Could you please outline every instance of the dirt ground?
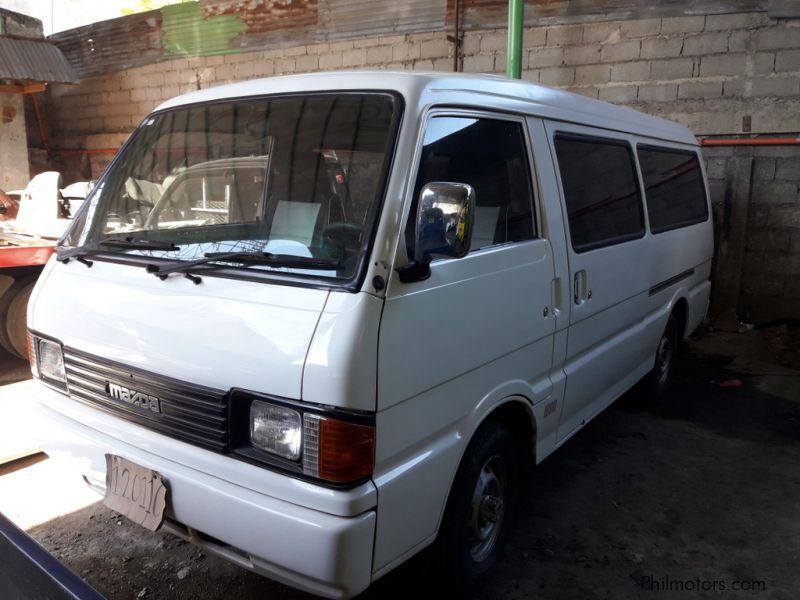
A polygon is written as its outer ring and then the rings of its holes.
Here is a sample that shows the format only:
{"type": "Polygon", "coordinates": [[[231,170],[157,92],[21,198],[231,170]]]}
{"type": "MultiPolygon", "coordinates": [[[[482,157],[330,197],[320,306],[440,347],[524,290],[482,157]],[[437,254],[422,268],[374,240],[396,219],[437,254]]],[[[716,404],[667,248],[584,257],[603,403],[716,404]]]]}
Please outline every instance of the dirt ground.
{"type": "Polygon", "coordinates": [[[29,364],[25,361],[13,356],[0,347],[0,386],[30,378],[31,374],[29,364]]]}
{"type": "MultiPolygon", "coordinates": [[[[681,361],[669,401],[643,405],[635,393],[628,393],[539,466],[530,470],[517,527],[495,579],[475,598],[583,600],[643,597],[666,598],[762,598],[795,600],[800,587],[800,331],[781,327],[762,332],[715,333],[696,340],[681,361]],[[664,584],[669,580],[688,592],[655,591],[647,581],[664,584]],[[730,592],[737,582],[751,591],[730,592]]],[[[32,529],[32,536],[110,599],[176,598],[181,599],[308,598],[304,594],[246,572],[165,533],[151,534],[97,504],[32,529]]],[[[379,581],[363,597],[375,599],[425,597],[426,562],[417,558],[379,581]]]]}

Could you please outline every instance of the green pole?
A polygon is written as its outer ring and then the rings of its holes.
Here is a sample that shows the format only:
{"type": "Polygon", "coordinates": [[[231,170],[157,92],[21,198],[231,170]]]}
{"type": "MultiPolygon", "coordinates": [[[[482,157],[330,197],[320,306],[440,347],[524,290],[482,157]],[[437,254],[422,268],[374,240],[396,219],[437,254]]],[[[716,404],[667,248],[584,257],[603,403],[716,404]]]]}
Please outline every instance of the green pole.
{"type": "Polygon", "coordinates": [[[509,0],[508,21],[507,77],[517,79],[521,79],[521,59],[524,13],[524,0],[509,0]]]}

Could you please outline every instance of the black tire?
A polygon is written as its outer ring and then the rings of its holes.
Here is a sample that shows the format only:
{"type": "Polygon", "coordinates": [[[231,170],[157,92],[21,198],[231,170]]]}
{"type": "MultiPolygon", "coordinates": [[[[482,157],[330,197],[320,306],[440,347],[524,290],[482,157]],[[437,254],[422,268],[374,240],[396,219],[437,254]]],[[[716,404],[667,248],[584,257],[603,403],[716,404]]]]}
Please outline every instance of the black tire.
{"type": "Polygon", "coordinates": [[[29,300],[35,284],[35,281],[29,281],[18,290],[8,306],[6,328],[6,333],[13,353],[23,360],[27,360],[27,308],[29,300]]]}
{"type": "Polygon", "coordinates": [[[520,455],[512,433],[501,422],[489,421],[478,430],[466,451],[453,485],[440,531],[434,549],[442,577],[441,584],[444,591],[461,596],[474,593],[489,579],[512,529],[517,509],[520,484],[520,455]]]}
{"type": "Polygon", "coordinates": [[[649,376],[649,386],[652,399],[660,401],[665,399],[669,394],[675,363],[679,348],[678,324],[675,315],[671,314],[668,320],[656,350],[656,354],[653,369],[649,376]]]}
{"type": "Polygon", "coordinates": [[[10,305],[18,292],[27,283],[23,280],[16,280],[11,285],[0,297],[0,347],[11,354],[15,354],[13,346],[7,332],[8,313],[10,305]]]}

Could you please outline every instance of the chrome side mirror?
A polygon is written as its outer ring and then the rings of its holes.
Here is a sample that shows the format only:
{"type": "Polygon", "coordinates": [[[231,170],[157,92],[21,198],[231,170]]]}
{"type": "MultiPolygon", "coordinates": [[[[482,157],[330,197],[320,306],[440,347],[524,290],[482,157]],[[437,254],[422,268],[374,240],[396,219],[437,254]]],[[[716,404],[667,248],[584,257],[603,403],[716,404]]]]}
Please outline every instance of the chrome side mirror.
{"type": "Polygon", "coordinates": [[[473,187],[467,184],[448,182],[430,182],[423,187],[419,195],[415,227],[415,241],[413,262],[397,269],[401,282],[410,282],[426,279],[430,274],[429,264],[433,255],[439,255],[462,258],[469,252],[472,235],[475,209],[475,192],[473,187]]]}
{"type": "Polygon", "coordinates": [[[472,234],[475,209],[475,193],[473,188],[467,184],[444,182],[432,182],[425,185],[420,192],[417,214],[416,226],[415,261],[423,261],[436,254],[460,258],[464,257],[469,251],[472,234]]]}

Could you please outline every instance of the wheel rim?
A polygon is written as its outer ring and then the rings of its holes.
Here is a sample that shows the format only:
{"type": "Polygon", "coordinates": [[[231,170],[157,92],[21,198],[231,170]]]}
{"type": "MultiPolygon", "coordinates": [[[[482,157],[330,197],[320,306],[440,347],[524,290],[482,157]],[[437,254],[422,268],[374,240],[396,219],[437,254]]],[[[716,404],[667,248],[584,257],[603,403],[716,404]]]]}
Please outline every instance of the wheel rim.
{"type": "Polygon", "coordinates": [[[501,457],[494,455],[486,461],[478,477],[472,494],[470,518],[468,524],[468,545],[470,558],[476,562],[482,562],[490,555],[496,544],[502,525],[505,514],[507,482],[507,469],[501,457]]]}
{"type": "Polygon", "coordinates": [[[660,341],[657,352],[656,363],[658,382],[663,384],[668,378],[672,360],[672,344],[669,336],[665,334],[660,341]]]}

